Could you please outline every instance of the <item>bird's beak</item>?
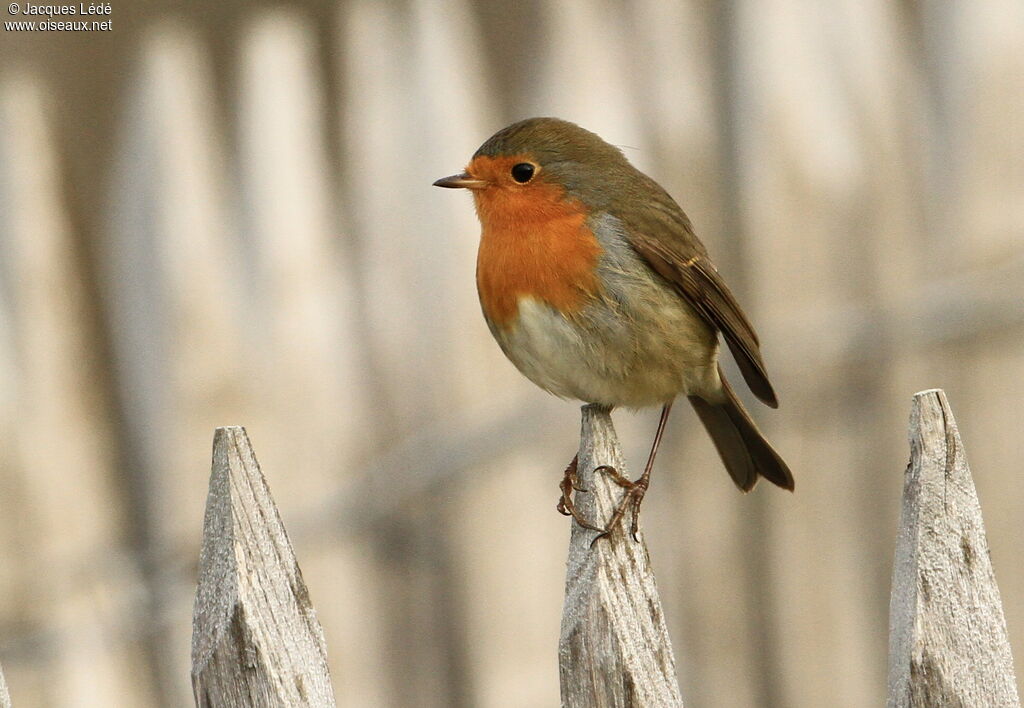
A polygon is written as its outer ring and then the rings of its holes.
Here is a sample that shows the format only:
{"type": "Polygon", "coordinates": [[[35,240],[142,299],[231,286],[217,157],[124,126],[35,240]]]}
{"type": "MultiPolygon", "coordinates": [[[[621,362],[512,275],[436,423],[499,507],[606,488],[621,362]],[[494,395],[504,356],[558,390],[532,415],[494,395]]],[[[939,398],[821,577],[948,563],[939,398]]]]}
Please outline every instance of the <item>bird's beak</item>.
{"type": "Polygon", "coordinates": [[[485,180],[481,180],[473,177],[467,172],[446,177],[436,180],[432,185],[447,188],[465,188],[473,190],[483,188],[488,184],[485,180]]]}

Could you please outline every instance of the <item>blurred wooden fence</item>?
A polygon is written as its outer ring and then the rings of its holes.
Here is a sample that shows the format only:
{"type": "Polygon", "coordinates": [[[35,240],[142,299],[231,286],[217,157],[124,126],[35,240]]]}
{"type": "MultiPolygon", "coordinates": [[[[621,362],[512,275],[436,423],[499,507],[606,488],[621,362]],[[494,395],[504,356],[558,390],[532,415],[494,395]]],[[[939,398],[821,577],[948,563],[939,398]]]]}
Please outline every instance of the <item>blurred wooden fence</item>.
{"type": "MultiPolygon", "coordinates": [[[[915,395],[910,427],[911,461],[907,469],[894,573],[890,623],[889,707],[957,706],[1020,706],[1007,632],[978,501],[960,437],[944,393],[936,389],[915,395]]],[[[215,436],[193,626],[192,679],[197,707],[335,706],[322,631],[279,514],[243,428],[220,428],[215,436]]],[[[563,706],[683,706],[675,679],[675,662],[644,539],[635,542],[620,531],[594,546],[594,533],[573,523],[559,657],[563,706]]],[[[616,486],[592,472],[602,464],[626,470],[609,414],[586,406],[580,450],[582,511],[592,518],[609,518],[617,501],[616,486]]],[[[0,708],[10,706],[0,670],[0,708]]]]}
{"type": "MultiPolygon", "coordinates": [[[[1020,707],[1009,642],[980,508],[958,429],[943,391],[933,390],[915,395],[910,424],[911,459],[905,478],[890,611],[889,704],[892,708],[926,708],[940,705],[1020,707]]],[[[244,428],[222,428],[216,432],[193,624],[192,677],[197,707],[335,706],[323,634],[288,538],[244,428]]],[[[664,708],[683,705],[676,679],[676,665],[644,538],[635,543],[622,529],[594,545],[595,533],[572,523],[559,656],[563,707],[664,708]]],[[[609,519],[622,490],[592,471],[603,464],[627,471],[609,414],[591,406],[584,407],[580,454],[580,510],[592,519],[609,519]]]]}
{"type": "MultiPolygon", "coordinates": [[[[232,1],[115,6],[110,34],[45,38],[6,33],[0,47],[0,530],[0,656],[21,705],[180,706],[189,701],[187,650],[207,431],[225,420],[246,420],[268,469],[288,471],[274,487],[312,587],[330,587],[347,602],[319,602],[339,702],[363,706],[544,706],[557,691],[556,638],[564,523],[553,511],[557,467],[576,441],[574,409],[536,394],[502,358],[480,320],[472,279],[476,226],[468,201],[431,192],[430,181],[459,167],[490,132],[526,114],[558,114],[602,133],[678,197],[758,325],[783,408],[761,419],[799,475],[800,494],[736,496],[694,420],[680,419],[669,433],[646,516],[668,622],[680,653],[682,693],[697,706],[876,706],[883,698],[887,551],[897,512],[888,462],[900,453],[900,394],[921,379],[942,381],[957,401],[964,431],[984,430],[991,441],[974,452],[996,558],[1014,558],[1024,541],[1024,478],[1013,470],[1024,452],[1019,422],[1007,414],[1024,396],[1024,267],[1022,54],[1024,10],[1012,0],[972,4],[738,0],[724,3],[531,0],[519,3],[355,0],[347,3],[295,2],[268,9],[232,1]]],[[[1001,576],[1011,644],[1024,642],[1024,565],[1003,562],[1001,576]]],[[[619,419],[628,458],[641,454],[652,420],[619,419]]]]}
{"type": "MultiPolygon", "coordinates": [[[[910,426],[911,460],[906,472],[890,609],[889,706],[893,708],[927,708],[940,705],[1020,707],[1006,627],[977,496],[955,421],[943,391],[933,390],[915,395],[910,426]]],[[[215,436],[194,614],[192,644],[192,682],[197,707],[258,708],[283,705],[322,707],[335,706],[323,634],[287,534],[243,428],[220,428],[215,436]]],[[[643,536],[634,542],[622,529],[594,545],[595,533],[572,523],[558,665],[562,678],[561,705],[569,707],[612,706],[623,708],[683,706],[676,680],[675,661],[643,536]]],[[[605,463],[626,470],[609,414],[587,405],[583,411],[580,510],[592,518],[610,518],[621,489],[592,471],[605,463]]],[[[11,707],[0,669],[0,708],[11,707]]]]}

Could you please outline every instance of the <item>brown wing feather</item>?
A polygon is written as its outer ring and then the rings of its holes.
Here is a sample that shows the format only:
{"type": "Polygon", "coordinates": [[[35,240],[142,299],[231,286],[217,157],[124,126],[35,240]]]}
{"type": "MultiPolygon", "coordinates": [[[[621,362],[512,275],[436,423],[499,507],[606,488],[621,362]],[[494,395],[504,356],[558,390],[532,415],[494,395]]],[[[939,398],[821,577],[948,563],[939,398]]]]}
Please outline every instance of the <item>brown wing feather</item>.
{"type": "Polygon", "coordinates": [[[760,353],[758,337],[739,305],[707,255],[706,250],[697,238],[687,217],[669,195],[651,180],[644,191],[649,195],[652,187],[659,197],[652,202],[646,199],[649,208],[641,210],[635,207],[618,212],[630,216],[624,220],[627,237],[637,252],[664,278],[676,285],[677,289],[707,321],[721,331],[745,380],[753,393],[766,404],[774,408],[778,406],[777,398],[771,385],[760,353]]]}

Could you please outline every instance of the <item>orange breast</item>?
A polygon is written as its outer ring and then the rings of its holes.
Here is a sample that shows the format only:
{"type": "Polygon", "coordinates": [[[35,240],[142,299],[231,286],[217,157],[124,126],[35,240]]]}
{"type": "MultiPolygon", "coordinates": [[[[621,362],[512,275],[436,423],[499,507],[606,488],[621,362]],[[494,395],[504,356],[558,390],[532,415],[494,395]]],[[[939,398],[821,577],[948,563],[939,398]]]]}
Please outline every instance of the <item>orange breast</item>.
{"type": "Polygon", "coordinates": [[[484,312],[494,324],[504,328],[514,323],[520,297],[529,296],[547,303],[567,315],[576,313],[601,291],[595,268],[602,249],[593,233],[586,225],[586,212],[578,202],[562,199],[563,189],[556,185],[537,183],[521,189],[487,189],[475,195],[482,231],[477,266],[477,285],[484,312]]]}

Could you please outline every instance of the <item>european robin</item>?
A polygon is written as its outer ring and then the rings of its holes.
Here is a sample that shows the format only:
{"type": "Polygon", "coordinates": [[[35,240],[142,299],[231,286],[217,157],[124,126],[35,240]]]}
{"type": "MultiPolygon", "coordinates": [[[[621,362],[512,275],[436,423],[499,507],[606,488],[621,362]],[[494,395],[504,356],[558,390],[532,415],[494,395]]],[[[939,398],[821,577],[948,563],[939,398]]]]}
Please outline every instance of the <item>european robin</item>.
{"type": "Polygon", "coordinates": [[[576,459],[570,464],[562,482],[559,512],[573,515],[581,525],[607,533],[632,506],[632,532],[635,538],[639,505],[647,489],[657,449],[674,399],[685,394],[708,432],[729,474],[740,490],[751,490],[759,476],[792,491],[795,482],[786,464],[761,433],[723,375],[718,362],[720,332],[752,393],[771,408],[778,403],[766,372],[755,331],[712,262],[683,210],[658,183],[632,166],[618,148],[573,123],[553,118],[531,118],[508,126],[482,143],[463,173],[436,180],[435,186],[470,189],[482,228],[476,275],[479,297],[488,327],[507,357],[532,382],[555,395],[610,407],[663,407],[645,472],[634,482],[606,469],[627,492],[605,530],[590,524],[577,513],[570,496],[576,485],[576,459]]]}

